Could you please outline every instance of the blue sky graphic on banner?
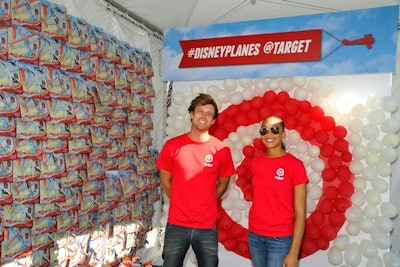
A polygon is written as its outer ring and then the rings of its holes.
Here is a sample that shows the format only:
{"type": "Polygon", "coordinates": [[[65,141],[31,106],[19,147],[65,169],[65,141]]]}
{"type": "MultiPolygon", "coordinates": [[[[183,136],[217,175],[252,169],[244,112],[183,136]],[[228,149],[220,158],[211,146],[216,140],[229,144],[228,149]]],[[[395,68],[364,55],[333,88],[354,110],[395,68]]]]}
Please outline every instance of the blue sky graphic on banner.
{"type": "Polygon", "coordinates": [[[194,27],[172,28],[165,30],[164,35],[163,62],[163,80],[177,81],[182,80],[212,80],[234,78],[277,77],[302,75],[309,76],[317,76],[351,74],[382,73],[394,72],[397,46],[398,22],[399,5],[377,8],[292,17],[283,18],[208,25],[194,27]],[[322,29],[321,60],[317,61],[273,64],[258,64],[205,67],[179,68],[182,57],[182,49],[180,45],[180,40],[190,40],[210,38],[259,34],[309,30],[322,29]],[[368,34],[372,34],[374,41],[371,48],[367,48],[367,44],[347,45],[342,40],[356,40],[364,38],[368,34]]]}

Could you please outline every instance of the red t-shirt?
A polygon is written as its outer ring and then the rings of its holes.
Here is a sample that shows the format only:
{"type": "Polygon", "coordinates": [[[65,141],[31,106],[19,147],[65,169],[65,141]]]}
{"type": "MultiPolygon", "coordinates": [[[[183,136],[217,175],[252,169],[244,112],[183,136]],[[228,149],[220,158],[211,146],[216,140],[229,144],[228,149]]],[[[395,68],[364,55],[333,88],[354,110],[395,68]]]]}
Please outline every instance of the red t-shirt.
{"type": "Polygon", "coordinates": [[[259,235],[271,237],[288,236],[293,235],[294,221],[294,187],[303,183],[307,183],[308,180],[304,166],[302,162],[291,154],[287,153],[285,155],[275,158],[269,158],[264,154],[255,157],[251,162],[253,198],[252,205],[249,212],[249,230],[254,233],[259,235]]]}
{"type": "Polygon", "coordinates": [[[230,148],[220,140],[212,136],[207,142],[196,142],[191,140],[187,134],[183,134],[167,141],[161,151],[156,164],[158,168],[166,171],[172,173],[172,181],[168,222],[175,225],[196,228],[211,229],[216,225],[217,215],[217,206],[216,185],[218,177],[234,175],[235,171],[231,155],[230,148]]]}

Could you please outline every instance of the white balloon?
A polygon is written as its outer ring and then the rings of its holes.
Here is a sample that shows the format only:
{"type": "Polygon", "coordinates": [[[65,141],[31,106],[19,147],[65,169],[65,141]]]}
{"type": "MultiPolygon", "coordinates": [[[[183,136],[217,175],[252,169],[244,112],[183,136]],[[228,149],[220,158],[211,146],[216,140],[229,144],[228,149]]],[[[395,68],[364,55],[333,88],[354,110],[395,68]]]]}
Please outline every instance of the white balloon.
{"type": "MultiPolygon", "coordinates": [[[[199,94],[203,92],[203,90],[201,86],[202,85],[197,84],[193,84],[191,87],[191,94],[196,97],[199,94]]],[[[193,96],[192,99],[194,98],[193,96]]]]}
{"type": "Polygon", "coordinates": [[[361,208],[359,207],[353,206],[349,208],[345,211],[345,216],[348,222],[349,221],[351,223],[359,223],[361,220],[363,216],[363,212],[361,208]]]}
{"type": "Polygon", "coordinates": [[[236,90],[237,88],[237,81],[233,79],[227,79],[223,81],[223,86],[226,90],[231,91],[231,92],[236,90]]]}
{"type": "Polygon", "coordinates": [[[325,164],[324,161],[318,158],[317,159],[313,159],[310,164],[311,167],[314,172],[320,172],[325,168],[325,164]]]}
{"type": "Polygon", "coordinates": [[[362,257],[361,256],[361,251],[360,247],[357,243],[353,243],[349,246],[348,250],[345,251],[344,256],[345,263],[353,267],[358,266],[361,262],[362,257]]]}
{"type": "Polygon", "coordinates": [[[240,190],[238,188],[234,187],[233,188],[229,188],[228,193],[228,197],[234,200],[239,199],[240,197],[240,190]]]}
{"type": "Polygon", "coordinates": [[[399,132],[400,128],[400,121],[399,121],[394,118],[388,118],[382,123],[380,127],[383,132],[386,133],[395,133],[399,132]]]}
{"type": "Polygon", "coordinates": [[[368,143],[367,147],[369,151],[369,152],[374,153],[378,153],[382,150],[383,146],[381,141],[377,140],[370,140],[368,143]]]}
{"type": "Polygon", "coordinates": [[[302,142],[299,143],[296,148],[300,153],[306,153],[309,147],[308,143],[302,141],[302,142]]]}
{"type": "Polygon", "coordinates": [[[265,78],[256,78],[254,81],[254,89],[256,90],[264,93],[267,89],[267,82],[265,78]]]}
{"type": "Polygon", "coordinates": [[[242,211],[235,208],[234,208],[231,213],[230,216],[231,217],[233,221],[238,222],[240,222],[242,219],[242,211]]]}
{"type": "Polygon", "coordinates": [[[351,162],[349,166],[350,170],[353,174],[357,174],[356,175],[361,173],[363,169],[363,164],[358,160],[355,160],[351,161],[351,162]]]}
{"type": "Polygon", "coordinates": [[[174,126],[177,132],[182,132],[185,128],[185,122],[184,124],[183,120],[175,120],[174,126]]]}
{"type": "Polygon", "coordinates": [[[366,161],[368,165],[374,167],[378,166],[379,162],[380,164],[380,159],[379,155],[375,154],[368,154],[366,157],[366,161]]]}
{"type": "Polygon", "coordinates": [[[376,229],[385,233],[391,234],[390,233],[393,229],[394,228],[393,223],[391,219],[384,216],[380,216],[376,218],[375,223],[376,229]]]}
{"type": "Polygon", "coordinates": [[[310,101],[313,105],[317,106],[321,106],[323,103],[323,95],[319,93],[313,93],[312,95],[311,93],[310,101]]]}
{"type": "Polygon", "coordinates": [[[383,232],[378,230],[375,230],[371,232],[371,239],[378,248],[383,249],[388,249],[391,245],[391,239],[389,235],[383,232]]]}
{"type": "Polygon", "coordinates": [[[178,115],[178,110],[176,106],[171,105],[171,106],[168,107],[168,112],[167,112],[170,117],[174,117],[178,115]]]}
{"type": "Polygon", "coordinates": [[[378,178],[373,179],[371,182],[372,187],[376,192],[380,193],[384,193],[388,191],[389,185],[386,181],[382,179],[377,177],[378,178]]]}
{"type": "Polygon", "coordinates": [[[380,207],[380,209],[382,213],[383,216],[390,218],[394,218],[398,213],[397,207],[392,203],[388,202],[383,202],[380,207]]]}
{"type": "Polygon", "coordinates": [[[304,76],[293,76],[292,78],[294,85],[298,87],[303,86],[307,83],[307,78],[304,76]]]}
{"type": "Polygon", "coordinates": [[[380,107],[385,111],[390,113],[395,111],[398,109],[399,105],[397,102],[396,98],[395,98],[391,96],[385,96],[381,98],[381,103],[380,107]]]}
{"type": "Polygon", "coordinates": [[[229,102],[229,101],[231,97],[231,93],[227,90],[220,90],[218,93],[217,97],[222,103],[226,103],[229,102]]]}
{"type": "Polygon", "coordinates": [[[185,96],[184,95],[182,92],[174,92],[171,97],[172,103],[176,105],[180,105],[184,103],[185,96]]]}
{"type": "Polygon", "coordinates": [[[191,104],[192,100],[196,97],[198,96],[196,95],[189,95],[185,97],[185,101],[184,102],[186,107],[188,108],[191,104]]]}
{"type": "Polygon", "coordinates": [[[242,137],[243,137],[248,135],[248,131],[246,127],[244,126],[239,126],[236,131],[239,136],[242,137]]]}
{"type": "Polygon", "coordinates": [[[360,227],[361,231],[365,232],[366,233],[370,233],[374,230],[375,226],[375,224],[373,220],[369,218],[363,218],[360,223],[360,227]]]}
{"type": "Polygon", "coordinates": [[[307,154],[302,154],[299,159],[303,162],[304,166],[309,166],[309,165],[311,161],[311,157],[307,154]]]}
{"type": "Polygon", "coordinates": [[[394,147],[392,148],[399,146],[400,142],[400,135],[391,133],[385,135],[382,140],[383,145],[390,147],[394,147]]]}
{"type": "Polygon", "coordinates": [[[294,87],[294,83],[291,77],[284,77],[286,78],[282,78],[279,82],[279,86],[282,91],[286,91],[287,92],[291,91],[294,87]]]}
{"type": "Polygon", "coordinates": [[[342,263],[343,261],[343,257],[342,252],[338,250],[333,247],[331,247],[328,252],[328,258],[329,262],[333,265],[338,265],[342,263]]]}
{"type": "Polygon", "coordinates": [[[358,236],[360,232],[360,224],[358,223],[350,223],[346,226],[346,230],[349,235],[354,236],[358,236]]]}
{"type": "Polygon", "coordinates": [[[390,164],[384,163],[379,163],[376,168],[377,171],[379,176],[384,177],[388,177],[390,176],[392,171],[391,170],[390,164]]]}
{"type": "Polygon", "coordinates": [[[243,88],[249,88],[253,86],[253,80],[249,78],[243,78],[239,79],[239,85],[243,88]]]}
{"type": "Polygon", "coordinates": [[[248,207],[249,209],[250,203],[245,200],[246,199],[239,198],[235,200],[235,207],[238,209],[243,211],[247,209],[248,207]]]}
{"type": "Polygon", "coordinates": [[[367,190],[366,195],[367,202],[371,205],[377,205],[381,202],[381,198],[379,193],[378,193],[373,190],[367,190]]]}
{"type": "Polygon", "coordinates": [[[378,109],[374,110],[373,110],[367,115],[367,119],[369,123],[374,124],[381,124],[385,119],[385,114],[382,110],[378,109]]]}
{"type": "Polygon", "coordinates": [[[233,162],[236,164],[240,164],[243,158],[242,153],[238,150],[235,149],[231,151],[232,157],[233,162]]]}
{"type": "Polygon", "coordinates": [[[374,205],[366,205],[364,208],[364,213],[366,217],[367,218],[374,219],[378,217],[379,213],[379,212],[378,208],[374,205]]]}
{"type": "Polygon", "coordinates": [[[352,150],[352,153],[353,157],[357,160],[361,160],[365,158],[368,153],[368,152],[366,147],[362,145],[357,145],[359,146],[355,146],[352,150]]]}
{"type": "Polygon", "coordinates": [[[381,102],[380,101],[380,97],[376,95],[368,95],[366,99],[366,105],[371,109],[376,109],[380,106],[381,102]]]}
{"type": "Polygon", "coordinates": [[[307,99],[309,95],[309,93],[307,89],[305,87],[301,86],[294,89],[294,95],[295,99],[300,100],[298,101],[303,101],[307,99]]]}
{"type": "Polygon", "coordinates": [[[322,83],[320,79],[316,78],[311,78],[307,84],[307,87],[310,92],[316,92],[320,91],[322,87],[322,83]]]}
{"type": "Polygon", "coordinates": [[[240,139],[239,135],[235,132],[231,132],[230,134],[229,132],[228,138],[230,142],[235,143],[239,141],[240,139]]]}
{"type": "Polygon", "coordinates": [[[376,168],[369,166],[368,166],[364,168],[362,172],[363,178],[366,180],[371,181],[377,177],[377,173],[376,168]]]}
{"type": "Polygon", "coordinates": [[[377,257],[378,253],[378,249],[377,248],[373,243],[373,242],[369,240],[364,239],[362,240],[361,240],[360,244],[362,255],[369,259],[372,258],[377,257]]]}
{"type": "Polygon", "coordinates": [[[364,204],[366,199],[365,195],[363,191],[358,190],[356,191],[355,191],[351,197],[351,202],[352,202],[354,206],[360,207],[364,204]]]}
{"type": "Polygon", "coordinates": [[[357,133],[361,131],[364,125],[362,121],[360,120],[362,119],[353,119],[349,124],[349,130],[354,133],[357,133]]]}
{"type": "Polygon", "coordinates": [[[348,137],[348,140],[349,144],[355,147],[355,146],[359,146],[362,142],[362,138],[360,134],[356,133],[350,133],[348,137]]]}
{"type": "Polygon", "coordinates": [[[316,207],[316,203],[307,195],[306,202],[306,209],[307,213],[311,213],[315,211],[316,207]]]}
{"type": "Polygon", "coordinates": [[[290,131],[290,135],[289,133],[288,138],[289,145],[295,146],[296,145],[300,143],[301,139],[301,138],[298,132],[296,132],[290,131]]]}
{"type": "Polygon", "coordinates": [[[245,136],[241,138],[241,141],[243,145],[247,146],[252,144],[254,140],[255,139],[251,136],[245,136]]]}
{"type": "Polygon", "coordinates": [[[378,138],[379,134],[379,129],[376,125],[372,124],[368,124],[363,127],[362,132],[363,137],[368,140],[373,140],[377,138],[378,138]]]}
{"type": "Polygon", "coordinates": [[[383,254],[383,260],[385,264],[385,266],[396,267],[400,267],[400,257],[392,252],[387,252],[383,254]]]}
{"type": "Polygon", "coordinates": [[[350,244],[350,240],[349,236],[344,234],[341,234],[337,236],[334,241],[334,247],[339,250],[342,251],[347,250],[350,244]]]}
{"type": "Polygon", "coordinates": [[[362,104],[356,104],[356,105],[352,107],[351,111],[351,115],[356,119],[360,119],[364,118],[367,114],[367,110],[368,110],[366,106],[362,104]]]}
{"type": "Polygon", "coordinates": [[[308,191],[308,195],[309,195],[311,199],[316,200],[317,200],[321,197],[322,193],[322,189],[321,187],[317,185],[314,185],[310,187],[308,191]]]}
{"type": "Polygon", "coordinates": [[[334,93],[335,89],[336,88],[332,85],[328,84],[324,86],[323,85],[322,92],[324,96],[324,97],[328,98],[329,97],[334,93]]]}
{"type": "Polygon", "coordinates": [[[234,202],[233,200],[229,198],[226,198],[222,200],[221,205],[222,208],[228,211],[233,209],[234,207],[234,202]]]}
{"type": "Polygon", "coordinates": [[[182,116],[186,115],[188,112],[188,108],[184,105],[182,105],[178,107],[178,114],[182,116]]]}
{"type": "Polygon", "coordinates": [[[218,86],[214,85],[210,85],[209,87],[208,85],[207,92],[207,93],[216,98],[217,97],[219,92],[220,92],[220,88],[218,86]]]}
{"type": "Polygon", "coordinates": [[[243,101],[243,97],[241,92],[233,92],[231,95],[231,100],[230,98],[231,103],[236,105],[241,103],[243,101]]]}
{"type": "Polygon", "coordinates": [[[320,182],[322,178],[319,172],[311,172],[308,176],[309,179],[309,183],[312,184],[316,184],[320,183],[320,182]]]}
{"type": "Polygon", "coordinates": [[[365,179],[361,176],[356,176],[354,179],[353,184],[354,188],[358,190],[362,190],[366,188],[367,184],[365,179]]]}
{"type": "Polygon", "coordinates": [[[251,88],[245,88],[242,93],[243,99],[246,100],[251,100],[256,95],[254,90],[251,88]]]}
{"type": "Polygon", "coordinates": [[[366,267],[384,267],[383,264],[383,262],[381,258],[380,257],[376,257],[374,258],[368,259],[366,265],[366,267]]]}
{"type": "Polygon", "coordinates": [[[394,148],[390,147],[386,147],[382,150],[381,155],[381,157],[384,162],[388,163],[392,163],[396,160],[398,156],[397,155],[397,150],[394,148]]]}
{"type": "Polygon", "coordinates": [[[275,78],[271,78],[268,82],[268,88],[274,91],[278,89],[279,89],[279,80],[275,78]]]}
{"type": "Polygon", "coordinates": [[[165,131],[166,135],[170,137],[173,137],[177,135],[177,132],[173,126],[166,126],[165,131]]]}

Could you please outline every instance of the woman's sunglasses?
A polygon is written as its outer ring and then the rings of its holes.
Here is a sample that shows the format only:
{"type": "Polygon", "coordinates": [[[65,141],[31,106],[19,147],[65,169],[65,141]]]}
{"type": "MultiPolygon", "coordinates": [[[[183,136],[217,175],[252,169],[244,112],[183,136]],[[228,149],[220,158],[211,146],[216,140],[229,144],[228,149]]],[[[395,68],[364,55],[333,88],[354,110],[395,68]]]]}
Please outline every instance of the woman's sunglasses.
{"type": "Polygon", "coordinates": [[[281,130],[279,126],[273,126],[269,128],[267,127],[262,127],[259,131],[260,135],[263,136],[267,134],[269,130],[275,135],[279,134],[281,130]]]}

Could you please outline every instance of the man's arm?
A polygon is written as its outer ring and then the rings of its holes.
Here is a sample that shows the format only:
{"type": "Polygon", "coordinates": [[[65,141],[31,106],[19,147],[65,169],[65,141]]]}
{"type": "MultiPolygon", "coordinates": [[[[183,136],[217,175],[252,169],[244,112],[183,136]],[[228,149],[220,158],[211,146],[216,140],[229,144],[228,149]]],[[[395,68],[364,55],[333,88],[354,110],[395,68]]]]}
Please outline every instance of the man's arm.
{"type": "Polygon", "coordinates": [[[217,182],[217,186],[216,190],[217,194],[217,199],[220,199],[222,196],[226,191],[228,187],[230,181],[230,177],[226,176],[224,177],[219,177],[217,182]]]}
{"type": "Polygon", "coordinates": [[[164,170],[160,170],[160,174],[159,172],[160,178],[161,186],[163,189],[165,193],[168,197],[169,199],[171,191],[172,177],[172,173],[168,172],[164,170]]]}

